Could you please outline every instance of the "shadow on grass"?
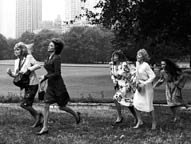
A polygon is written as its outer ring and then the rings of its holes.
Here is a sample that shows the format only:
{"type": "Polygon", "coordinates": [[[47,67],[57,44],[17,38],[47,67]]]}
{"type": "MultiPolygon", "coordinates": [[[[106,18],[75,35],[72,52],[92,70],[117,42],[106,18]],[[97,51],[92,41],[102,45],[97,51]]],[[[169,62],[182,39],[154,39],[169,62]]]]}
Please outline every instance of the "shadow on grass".
{"type": "Polygon", "coordinates": [[[30,128],[30,125],[32,125],[33,121],[30,115],[26,111],[18,109],[17,110],[9,108],[0,108],[0,127],[1,125],[0,134],[0,139],[1,143],[16,144],[23,144],[27,143],[34,144],[57,144],[61,143],[68,144],[109,144],[130,143],[137,144],[166,143],[172,144],[173,143],[185,143],[189,144],[191,141],[191,127],[190,122],[191,116],[190,112],[185,111],[181,111],[180,116],[181,114],[182,119],[180,122],[174,123],[171,122],[171,114],[168,107],[156,107],[155,109],[158,123],[157,130],[150,130],[151,126],[151,118],[149,114],[141,113],[145,124],[138,129],[133,129],[134,124],[134,120],[127,109],[123,109],[124,123],[114,127],[110,125],[116,119],[116,112],[113,110],[104,110],[82,109],[78,109],[82,114],[82,120],[80,124],[76,126],[74,118],[70,115],[66,113],[57,113],[51,112],[49,122],[49,134],[42,136],[36,136],[35,133],[41,129],[39,128],[30,128]]]}

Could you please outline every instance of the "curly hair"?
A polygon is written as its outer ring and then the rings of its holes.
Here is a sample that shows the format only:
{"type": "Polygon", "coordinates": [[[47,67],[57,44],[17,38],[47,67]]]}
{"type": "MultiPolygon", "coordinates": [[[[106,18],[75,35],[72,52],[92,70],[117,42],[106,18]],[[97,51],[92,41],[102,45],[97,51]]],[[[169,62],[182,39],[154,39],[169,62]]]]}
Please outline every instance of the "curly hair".
{"type": "Polygon", "coordinates": [[[170,75],[176,79],[182,72],[182,71],[175,63],[170,60],[166,58],[165,58],[160,61],[164,61],[166,64],[165,69],[170,75]]]}
{"type": "Polygon", "coordinates": [[[139,49],[141,50],[138,50],[137,54],[138,54],[142,55],[143,59],[143,61],[144,61],[148,62],[150,59],[148,52],[144,49],[139,49]]]}
{"type": "Polygon", "coordinates": [[[55,54],[59,55],[62,51],[63,47],[64,49],[64,44],[62,40],[59,38],[53,38],[52,37],[51,42],[53,42],[55,46],[55,54]]]}
{"type": "Polygon", "coordinates": [[[115,61],[114,56],[117,55],[118,56],[118,60],[121,62],[127,60],[126,56],[125,55],[122,50],[117,50],[113,52],[112,55],[111,61],[115,61]]]}

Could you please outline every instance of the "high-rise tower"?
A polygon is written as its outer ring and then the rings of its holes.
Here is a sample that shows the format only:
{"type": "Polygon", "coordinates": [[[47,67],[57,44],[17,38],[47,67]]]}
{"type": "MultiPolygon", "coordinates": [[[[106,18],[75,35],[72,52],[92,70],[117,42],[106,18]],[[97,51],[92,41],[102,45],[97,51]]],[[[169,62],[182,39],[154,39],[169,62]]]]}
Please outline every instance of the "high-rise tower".
{"type": "Polygon", "coordinates": [[[41,21],[42,21],[42,0],[17,0],[16,3],[16,38],[20,37],[25,31],[33,32],[33,31],[38,29],[41,21]]]}

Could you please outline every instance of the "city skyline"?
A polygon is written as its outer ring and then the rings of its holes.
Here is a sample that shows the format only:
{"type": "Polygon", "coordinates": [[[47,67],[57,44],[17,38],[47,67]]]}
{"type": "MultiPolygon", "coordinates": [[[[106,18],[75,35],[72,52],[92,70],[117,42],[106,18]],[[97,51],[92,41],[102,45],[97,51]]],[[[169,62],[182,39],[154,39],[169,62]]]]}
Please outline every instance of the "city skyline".
{"type": "MultiPolygon", "coordinates": [[[[16,36],[16,0],[1,0],[0,3],[0,18],[1,22],[0,27],[0,33],[4,35],[7,38],[15,38],[16,36]]],[[[69,19],[69,17],[67,14],[67,10],[68,6],[67,4],[69,0],[42,0],[42,21],[53,21],[56,19],[59,14],[63,20],[69,19]]],[[[86,6],[91,9],[99,0],[90,0],[88,1],[86,6]]],[[[72,0],[75,1],[77,0],[72,0]]]]}

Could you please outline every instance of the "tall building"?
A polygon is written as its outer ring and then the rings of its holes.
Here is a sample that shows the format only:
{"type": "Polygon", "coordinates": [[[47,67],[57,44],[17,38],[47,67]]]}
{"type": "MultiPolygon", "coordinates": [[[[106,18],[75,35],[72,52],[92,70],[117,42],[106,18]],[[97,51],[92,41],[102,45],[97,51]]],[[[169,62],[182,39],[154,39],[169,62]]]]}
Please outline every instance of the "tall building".
{"type": "Polygon", "coordinates": [[[16,38],[20,37],[25,31],[33,32],[38,29],[39,29],[40,24],[42,20],[42,0],[17,0],[16,3],[16,38]]]}
{"type": "Polygon", "coordinates": [[[0,33],[4,35],[5,37],[10,38],[15,38],[15,13],[16,1],[10,0],[0,0],[0,33]]]}
{"type": "Polygon", "coordinates": [[[82,13],[82,9],[81,8],[83,4],[84,3],[80,1],[82,0],[65,0],[65,4],[64,8],[65,10],[63,18],[64,21],[70,21],[75,19],[75,17],[82,13]]]}

